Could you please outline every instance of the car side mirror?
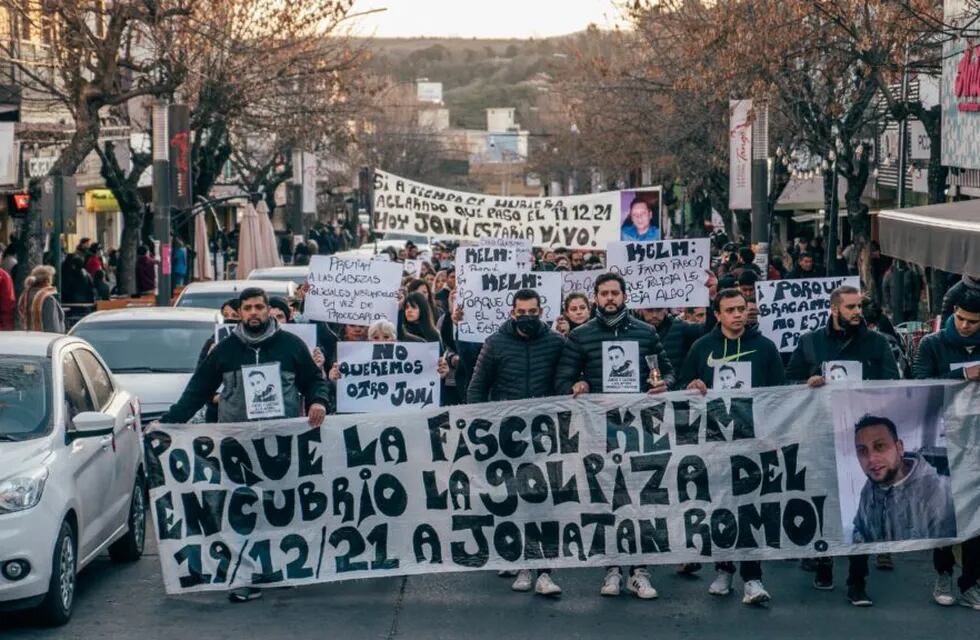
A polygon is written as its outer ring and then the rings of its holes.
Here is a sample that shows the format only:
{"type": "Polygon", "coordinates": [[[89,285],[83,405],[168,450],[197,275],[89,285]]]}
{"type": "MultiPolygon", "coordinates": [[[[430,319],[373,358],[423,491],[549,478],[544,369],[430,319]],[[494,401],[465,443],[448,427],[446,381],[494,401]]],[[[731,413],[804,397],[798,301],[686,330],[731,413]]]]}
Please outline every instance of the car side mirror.
{"type": "Polygon", "coordinates": [[[112,435],[115,425],[115,421],[114,417],[102,412],[88,411],[77,414],[72,420],[73,431],[71,433],[75,438],[79,438],[112,435]]]}

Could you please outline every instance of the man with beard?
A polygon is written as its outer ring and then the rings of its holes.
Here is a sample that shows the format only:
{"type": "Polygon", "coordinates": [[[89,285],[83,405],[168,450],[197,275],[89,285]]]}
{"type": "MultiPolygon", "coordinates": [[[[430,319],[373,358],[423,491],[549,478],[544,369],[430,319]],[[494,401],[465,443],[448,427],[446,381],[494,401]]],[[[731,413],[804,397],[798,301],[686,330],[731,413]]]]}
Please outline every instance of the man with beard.
{"type": "MultiPolygon", "coordinates": [[[[571,332],[564,347],[555,376],[555,391],[559,394],[571,394],[575,397],[592,392],[603,393],[603,342],[637,342],[640,388],[635,390],[653,394],[665,392],[674,382],[674,367],[667,357],[655,329],[631,315],[626,308],[626,282],[619,274],[605,273],[596,278],[594,285],[594,295],[597,316],[571,332]],[[659,376],[653,375],[646,362],[649,355],[659,356],[659,376]]],[[[641,599],[654,599],[658,594],[650,583],[648,569],[643,566],[632,566],[627,589],[641,599]]],[[[600,593],[605,596],[618,596],[621,590],[622,576],[620,567],[608,567],[600,593]]]]}
{"type": "MultiPolygon", "coordinates": [[[[695,342],[685,360],[679,375],[677,387],[697,391],[704,395],[713,385],[715,375],[727,362],[751,362],[751,388],[783,385],[784,381],[783,365],[778,350],[771,340],[761,335],[756,326],[747,326],[747,303],[741,292],[734,288],[720,290],[711,306],[718,324],[706,335],[695,342]]],[[[761,604],[770,600],[770,595],[763,587],[761,563],[757,561],[742,561],[740,565],[740,574],[744,582],[743,604],[761,604]]],[[[716,563],[716,577],[709,588],[709,594],[721,596],[731,593],[735,567],[731,562],[716,563]]]]}
{"type": "Polygon", "coordinates": [[[655,328],[669,360],[675,369],[680,367],[693,343],[705,333],[704,319],[700,324],[692,324],[670,313],[668,309],[644,309],[638,310],[638,314],[641,319],[655,328]]]}
{"type": "MultiPolygon", "coordinates": [[[[245,288],[239,296],[241,320],[229,337],[219,342],[198,367],[180,398],[159,421],[165,424],[186,423],[224,385],[218,401],[217,418],[218,423],[249,422],[248,409],[253,391],[248,379],[253,372],[277,369],[281,379],[267,381],[277,387],[276,398],[281,396],[282,418],[293,418],[301,415],[302,399],[308,408],[308,420],[311,428],[318,428],[323,422],[331,403],[332,394],[323,374],[314,362],[307,347],[300,338],[281,330],[275,320],[270,317],[269,298],[261,288],[245,288]]],[[[250,586],[230,591],[229,597],[234,603],[259,598],[262,592],[250,586]]],[[[263,415],[261,419],[277,417],[263,415]]]]}
{"type": "MultiPolygon", "coordinates": [[[[822,374],[823,363],[830,361],[853,361],[862,363],[863,378],[867,380],[895,380],[900,378],[898,367],[887,341],[880,333],[868,329],[864,321],[861,292],[855,287],[845,285],[833,290],[830,299],[830,317],[826,326],[802,335],[786,369],[787,381],[805,383],[811,388],[820,388],[827,382],[822,374]]],[[[855,606],[871,606],[873,602],[867,593],[868,555],[850,555],[848,559],[847,598],[855,606]]],[[[832,590],[834,586],[833,577],[834,558],[827,557],[816,559],[814,587],[820,590],[832,590]]],[[[814,566],[806,562],[804,569],[814,566]]]]}
{"type": "MultiPolygon", "coordinates": [[[[927,336],[920,342],[912,369],[914,379],[927,379],[967,380],[970,385],[980,383],[980,290],[971,287],[963,286],[956,291],[950,301],[952,313],[939,332],[927,336]]],[[[962,545],[962,573],[958,581],[961,605],[980,611],[980,536],[965,541],[962,545]]],[[[933,591],[934,601],[943,606],[952,606],[956,601],[953,596],[953,574],[955,562],[952,546],[933,550],[933,563],[937,574],[933,591]]]]}

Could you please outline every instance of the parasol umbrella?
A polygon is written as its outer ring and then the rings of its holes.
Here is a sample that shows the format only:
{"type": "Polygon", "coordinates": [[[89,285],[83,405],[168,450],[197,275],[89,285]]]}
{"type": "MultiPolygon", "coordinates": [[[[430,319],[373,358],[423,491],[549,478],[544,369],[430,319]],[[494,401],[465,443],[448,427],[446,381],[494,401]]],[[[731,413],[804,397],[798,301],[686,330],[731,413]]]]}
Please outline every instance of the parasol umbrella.
{"type": "Polygon", "coordinates": [[[194,269],[194,274],[197,280],[215,280],[214,266],[211,259],[208,240],[205,216],[203,212],[195,216],[194,241],[195,260],[194,269]]]}
{"type": "Polygon", "coordinates": [[[259,217],[252,203],[247,203],[244,207],[243,213],[239,224],[239,237],[237,259],[237,277],[244,280],[252,270],[266,266],[261,263],[262,258],[260,250],[262,236],[261,231],[259,217]]]}
{"type": "Polygon", "coordinates": [[[259,227],[261,235],[260,250],[260,254],[263,258],[261,268],[278,267],[282,266],[281,258],[279,254],[275,232],[272,225],[267,204],[264,200],[257,203],[256,210],[259,221],[259,227]]]}

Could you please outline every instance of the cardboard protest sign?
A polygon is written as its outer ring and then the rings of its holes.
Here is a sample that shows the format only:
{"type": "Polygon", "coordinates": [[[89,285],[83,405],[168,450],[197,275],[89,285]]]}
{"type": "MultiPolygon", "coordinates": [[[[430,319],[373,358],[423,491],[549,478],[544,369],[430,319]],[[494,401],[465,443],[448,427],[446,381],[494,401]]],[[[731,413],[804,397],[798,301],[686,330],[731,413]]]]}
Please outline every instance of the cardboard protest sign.
{"type": "Polygon", "coordinates": [[[502,270],[511,271],[521,270],[519,259],[519,250],[513,247],[473,246],[459,246],[455,253],[455,266],[458,282],[466,279],[469,274],[491,272],[502,270]]]}
{"type": "Polygon", "coordinates": [[[603,393],[636,393],[640,391],[639,347],[637,341],[604,341],[602,345],[603,367],[603,393]]]}
{"type": "Polygon", "coordinates": [[[385,412],[399,410],[420,410],[440,404],[440,378],[437,371],[439,355],[439,343],[380,342],[338,342],[338,364],[341,378],[336,384],[338,413],[385,412]]]}
{"type": "Polygon", "coordinates": [[[600,270],[588,270],[586,271],[571,271],[561,272],[562,280],[562,295],[563,299],[569,294],[575,292],[585,293],[591,303],[594,299],[594,287],[595,279],[606,271],[600,270]]]}
{"type": "Polygon", "coordinates": [[[521,289],[534,289],[541,297],[541,320],[549,324],[555,321],[561,313],[561,275],[556,272],[495,271],[491,273],[473,273],[460,281],[456,303],[463,307],[463,320],[458,326],[458,341],[482,343],[510,318],[514,294],[521,289]]]}
{"type": "Polygon", "coordinates": [[[619,192],[614,191],[595,194],[546,198],[494,196],[451,190],[409,180],[380,170],[374,170],[374,230],[378,232],[397,232],[460,240],[478,240],[485,238],[523,239],[531,241],[534,246],[542,246],[597,249],[619,238],[619,192]]]}
{"type": "Polygon", "coordinates": [[[908,551],[945,546],[980,535],[980,458],[980,387],[905,380],[801,391],[795,386],[733,392],[591,395],[575,400],[562,397],[375,414],[329,415],[321,429],[310,429],[305,419],[239,424],[163,425],[147,433],[145,465],[164,585],[169,594],[253,586],[295,585],[365,578],[480,570],[590,567],[775,559],[908,551]],[[894,422],[909,457],[892,460],[899,468],[864,467],[858,448],[865,439],[886,438],[882,417],[894,422]],[[880,526],[895,514],[914,513],[891,530],[880,526]],[[875,492],[892,490],[891,500],[874,501],[875,492]],[[908,501],[927,503],[928,509],[908,509],[908,501]],[[812,425],[834,424],[833,436],[812,425]],[[878,417],[857,428],[866,413],[878,417]]]}
{"type": "Polygon", "coordinates": [[[824,327],[829,316],[831,292],[839,286],[847,285],[859,288],[861,283],[856,275],[844,277],[758,281],[755,286],[760,332],[775,343],[780,352],[791,353],[796,349],[800,336],[807,332],[824,327]]]}
{"type": "Polygon", "coordinates": [[[396,323],[398,307],[397,293],[401,285],[402,269],[400,263],[333,256],[315,256],[311,258],[308,280],[310,287],[306,297],[305,314],[308,319],[363,326],[367,326],[382,318],[396,323]]]}
{"type": "Polygon", "coordinates": [[[246,414],[249,420],[281,418],[285,415],[280,364],[276,362],[265,364],[242,367],[242,381],[245,387],[246,414]]]}
{"type": "Polygon", "coordinates": [[[608,257],[609,269],[623,276],[627,284],[627,305],[629,309],[663,308],[694,306],[705,306],[709,303],[707,286],[707,271],[710,266],[710,241],[706,239],[686,239],[649,242],[616,242],[608,244],[608,257]]]}
{"type": "Polygon", "coordinates": [[[486,247],[503,247],[513,249],[516,253],[516,258],[518,265],[522,268],[527,268],[533,263],[533,246],[530,240],[518,238],[481,238],[479,242],[479,246],[486,247]]]}

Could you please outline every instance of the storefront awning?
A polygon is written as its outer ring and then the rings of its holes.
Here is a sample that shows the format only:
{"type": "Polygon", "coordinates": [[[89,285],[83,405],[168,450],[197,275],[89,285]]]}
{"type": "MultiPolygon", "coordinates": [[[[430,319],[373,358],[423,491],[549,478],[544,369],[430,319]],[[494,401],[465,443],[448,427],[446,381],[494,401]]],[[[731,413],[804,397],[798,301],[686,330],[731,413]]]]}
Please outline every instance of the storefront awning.
{"type": "Polygon", "coordinates": [[[980,274],[980,200],[967,200],[958,202],[895,210],[883,210],[878,214],[880,245],[884,254],[924,266],[932,267],[955,273],[980,274]]]}

